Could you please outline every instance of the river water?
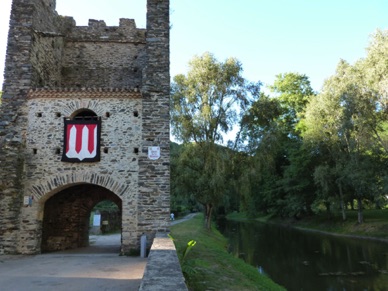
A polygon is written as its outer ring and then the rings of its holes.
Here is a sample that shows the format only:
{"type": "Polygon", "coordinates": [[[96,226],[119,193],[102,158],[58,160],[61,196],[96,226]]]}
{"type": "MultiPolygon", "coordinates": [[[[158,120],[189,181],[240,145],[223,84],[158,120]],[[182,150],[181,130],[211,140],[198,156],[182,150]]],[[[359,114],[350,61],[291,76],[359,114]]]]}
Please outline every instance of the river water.
{"type": "Polygon", "coordinates": [[[321,234],[315,232],[303,231],[277,225],[254,222],[223,221],[219,223],[219,228],[223,235],[229,239],[231,253],[243,259],[276,282],[291,291],[312,290],[344,290],[348,291],[371,290],[388,290],[388,243],[361,239],[347,238],[321,234]]]}

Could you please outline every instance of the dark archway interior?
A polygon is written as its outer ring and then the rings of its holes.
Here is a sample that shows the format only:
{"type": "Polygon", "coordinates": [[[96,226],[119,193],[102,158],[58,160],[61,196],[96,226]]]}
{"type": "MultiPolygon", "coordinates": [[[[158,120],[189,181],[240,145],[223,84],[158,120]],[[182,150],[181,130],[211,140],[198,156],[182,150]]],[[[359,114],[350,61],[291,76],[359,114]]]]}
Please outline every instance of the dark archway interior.
{"type": "Polygon", "coordinates": [[[77,112],[73,119],[93,119],[97,117],[97,114],[91,110],[87,109],[84,109],[84,110],[77,112]]]}
{"type": "Polygon", "coordinates": [[[73,186],[63,190],[47,200],[44,207],[44,215],[42,228],[42,235],[41,252],[50,252],[89,246],[89,221],[91,211],[96,204],[105,200],[110,200],[117,204],[118,208],[122,211],[122,202],[119,197],[109,190],[100,186],[89,184],[80,184],[82,185],[73,186]]]}

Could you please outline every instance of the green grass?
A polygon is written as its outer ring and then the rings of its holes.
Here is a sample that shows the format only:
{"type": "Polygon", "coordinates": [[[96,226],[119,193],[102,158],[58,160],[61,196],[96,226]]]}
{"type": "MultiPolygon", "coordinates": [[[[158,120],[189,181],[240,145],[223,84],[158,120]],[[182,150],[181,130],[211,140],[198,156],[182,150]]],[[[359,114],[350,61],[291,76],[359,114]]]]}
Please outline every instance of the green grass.
{"type": "MultiPolygon", "coordinates": [[[[250,219],[246,213],[244,212],[236,212],[236,211],[227,215],[226,218],[230,220],[241,221],[248,220],[250,219]]],[[[273,216],[273,214],[265,214],[258,216],[257,216],[253,219],[262,222],[268,222],[273,216]]]]}
{"type": "Polygon", "coordinates": [[[252,266],[245,263],[244,261],[229,254],[227,250],[227,240],[214,228],[210,231],[205,229],[203,215],[198,214],[195,218],[171,227],[171,236],[173,237],[185,276],[190,290],[196,291],[209,290],[220,290],[224,291],[233,290],[285,290],[267,277],[258,273],[257,269],[252,266]],[[189,252],[184,260],[182,255],[189,241],[194,240],[198,243],[189,252]]]}
{"type": "MultiPolygon", "coordinates": [[[[357,211],[346,211],[347,220],[343,221],[339,212],[329,217],[325,214],[321,214],[310,217],[304,218],[300,220],[291,222],[292,226],[299,228],[309,229],[327,232],[343,235],[359,236],[373,238],[388,240],[388,209],[381,210],[363,210],[364,219],[364,223],[360,224],[357,221],[357,211]]],[[[273,219],[272,222],[281,223],[286,222],[279,219],[273,219]]]]}

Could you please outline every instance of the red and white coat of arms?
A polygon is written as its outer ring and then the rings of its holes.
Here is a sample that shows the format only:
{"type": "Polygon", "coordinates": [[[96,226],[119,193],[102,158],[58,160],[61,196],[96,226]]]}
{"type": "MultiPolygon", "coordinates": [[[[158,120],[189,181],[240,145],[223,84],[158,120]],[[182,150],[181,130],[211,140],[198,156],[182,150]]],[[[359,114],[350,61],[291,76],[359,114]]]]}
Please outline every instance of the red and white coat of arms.
{"type": "Polygon", "coordinates": [[[95,162],[100,160],[100,140],[101,124],[101,120],[96,118],[97,119],[83,119],[69,120],[65,119],[64,140],[64,146],[62,158],[62,161],[67,162],[95,162]]]}

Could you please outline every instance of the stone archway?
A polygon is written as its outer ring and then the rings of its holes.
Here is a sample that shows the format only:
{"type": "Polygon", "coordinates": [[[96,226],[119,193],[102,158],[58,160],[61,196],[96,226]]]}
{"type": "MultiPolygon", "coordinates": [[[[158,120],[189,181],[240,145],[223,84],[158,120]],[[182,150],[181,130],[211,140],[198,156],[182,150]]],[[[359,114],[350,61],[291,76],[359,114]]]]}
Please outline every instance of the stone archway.
{"type": "Polygon", "coordinates": [[[42,233],[41,252],[49,252],[89,246],[89,219],[91,211],[95,205],[104,200],[110,200],[114,202],[122,213],[122,200],[115,194],[111,191],[103,187],[92,184],[78,184],[60,191],[46,201],[44,207],[44,213],[42,227],[42,233]]]}

